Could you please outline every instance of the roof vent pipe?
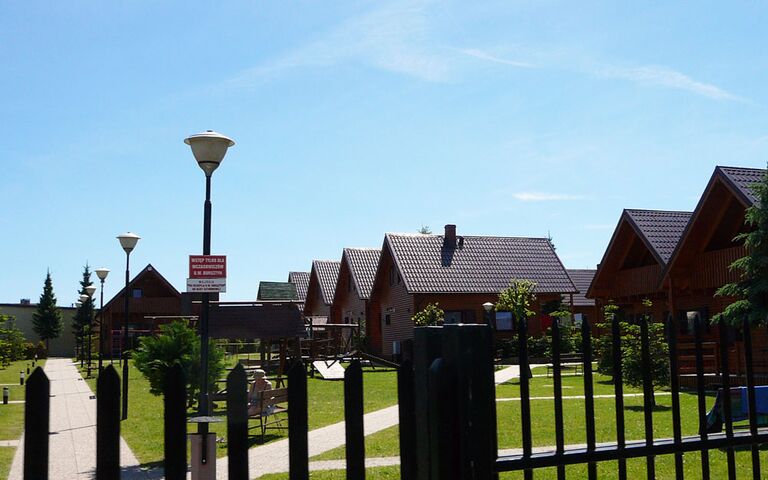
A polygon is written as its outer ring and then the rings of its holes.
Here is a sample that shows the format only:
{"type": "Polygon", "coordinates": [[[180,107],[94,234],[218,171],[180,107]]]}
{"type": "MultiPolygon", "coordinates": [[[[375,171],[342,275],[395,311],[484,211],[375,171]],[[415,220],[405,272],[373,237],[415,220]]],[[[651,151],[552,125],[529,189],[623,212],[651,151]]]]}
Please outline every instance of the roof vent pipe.
{"type": "Polygon", "coordinates": [[[454,248],[456,245],[456,225],[452,224],[445,225],[444,242],[444,246],[454,248]]]}

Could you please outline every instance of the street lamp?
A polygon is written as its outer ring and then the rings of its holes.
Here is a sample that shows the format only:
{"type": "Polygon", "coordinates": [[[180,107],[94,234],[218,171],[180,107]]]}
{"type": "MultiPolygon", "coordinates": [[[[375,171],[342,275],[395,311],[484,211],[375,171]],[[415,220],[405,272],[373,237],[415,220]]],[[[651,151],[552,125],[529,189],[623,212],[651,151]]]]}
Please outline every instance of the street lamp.
{"type": "MultiPolygon", "coordinates": [[[[80,331],[80,367],[83,368],[84,366],[85,355],[84,354],[84,336],[82,331],[80,331]]],[[[79,295],[80,306],[85,308],[87,310],[88,301],[89,297],[85,294],[79,295]]]]}
{"type": "MultiPolygon", "coordinates": [[[[204,212],[203,255],[210,255],[211,233],[211,176],[221,163],[229,147],[234,146],[234,141],[227,137],[211,130],[190,136],[183,141],[190,146],[193,154],[199,166],[204,172],[206,181],[204,212]]],[[[202,309],[200,318],[199,331],[201,342],[200,394],[198,410],[199,417],[207,417],[209,413],[208,370],[208,355],[209,341],[208,326],[210,299],[209,293],[202,293],[202,309]]],[[[208,423],[202,418],[198,428],[202,443],[201,462],[206,464],[206,441],[208,434],[208,423]]]]}
{"type": "Polygon", "coordinates": [[[92,285],[87,285],[84,289],[88,298],[90,308],[88,310],[89,314],[88,339],[87,362],[88,362],[87,371],[87,377],[90,378],[91,373],[92,351],[92,340],[93,318],[93,296],[96,290],[96,287],[92,285]]]}
{"type": "Polygon", "coordinates": [[[128,359],[125,350],[127,345],[129,314],[129,294],[128,290],[129,284],[129,264],[130,254],[135,247],[140,237],[130,232],[116,236],[126,254],[125,286],[124,289],[124,308],[123,335],[121,341],[121,358],[123,363],[122,376],[122,412],[121,419],[127,419],[128,411],[128,359]]]}
{"type": "Polygon", "coordinates": [[[494,308],[494,304],[490,302],[485,302],[482,306],[484,310],[486,323],[488,326],[493,327],[491,312],[494,308]]]}
{"type": "Polygon", "coordinates": [[[103,309],[104,287],[104,283],[110,271],[110,270],[102,267],[95,270],[95,272],[101,283],[100,296],[99,325],[100,330],[99,333],[99,353],[98,364],[99,374],[102,370],[103,354],[104,334],[103,309]]]}

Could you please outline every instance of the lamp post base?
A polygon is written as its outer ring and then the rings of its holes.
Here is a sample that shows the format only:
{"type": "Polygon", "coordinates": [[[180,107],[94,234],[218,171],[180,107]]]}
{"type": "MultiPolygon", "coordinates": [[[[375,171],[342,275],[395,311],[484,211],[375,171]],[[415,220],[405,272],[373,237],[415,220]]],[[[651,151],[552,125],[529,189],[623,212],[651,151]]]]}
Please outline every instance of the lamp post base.
{"type": "Polygon", "coordinates": [[[212,432],[204,434],[194,433],[189,435],[191,440],[191,480],[216,480],[216,434],[212,432]],[[206,449],[206,463],[202,464],[203,454],[203,448],[204,444],[206,449]]]}

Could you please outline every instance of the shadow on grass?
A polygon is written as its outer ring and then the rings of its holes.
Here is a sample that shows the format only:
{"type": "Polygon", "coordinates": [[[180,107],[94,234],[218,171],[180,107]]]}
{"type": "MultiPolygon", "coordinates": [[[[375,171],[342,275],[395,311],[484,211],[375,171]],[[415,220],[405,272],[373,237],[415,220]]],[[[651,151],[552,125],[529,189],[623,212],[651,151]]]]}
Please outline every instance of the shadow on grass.
{"type": "MultiPolygon", "coordinates": [[[[672,406],[662,405],[657,404],[653,406],[653,411],[656,412],[668,411],[672,409],[672,406]]],[[[645,408],[641,405],[634,405],[630,406],[625,406],[624,409],[627,410],[637,412],[643,412],[645,408]]]]}

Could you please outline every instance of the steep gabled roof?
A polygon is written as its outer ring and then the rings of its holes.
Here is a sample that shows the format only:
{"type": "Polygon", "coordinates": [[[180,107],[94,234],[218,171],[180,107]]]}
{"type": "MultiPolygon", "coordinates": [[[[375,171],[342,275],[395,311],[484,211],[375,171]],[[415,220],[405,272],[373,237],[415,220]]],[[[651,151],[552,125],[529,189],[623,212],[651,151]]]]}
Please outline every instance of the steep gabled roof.
{"type": "Polygon", "coordinates": [[[288,282],[293,283],[296,287],[297,294],[300,301],[305,301],[306,299],[307,291],[309,283],[310,273],[308,272],[289,272],[288,282]]]}
{"type": "Polygon", "coordinates": [[[318,283],[323,301],[326,305],[330,305],[333,302],[341,261],[336,261],[314,260],[313,262],[311,275],[315,277],[318,283]]]}
{"type": "MultiPolygon", "coordinates": [[[[169,282],[149,263],[145,268],[138,273],[129,283],[127,287],[129,289],[133,288],[135,285],[147,276],[152,275],[159,279],[169,290],[172,296],[181,297],[180,292],[169,282]]],[[[105,311],[117,299],[122,299],[126,287],[122,287],[120,291],[111,298],[103,307],[105,311]]]]}
{"type": "Polygon", "coordinates": [[[755,205],[758,201],[750,186],[760,182],[766,174],[766,169],[761,169],[738,167],[716,166],[712,175],[687,225],[662,274],[661,283],[665,282],[669,272],[675,263],[682,249],[690,237],[691,231],[697,223],[710,195],[718,183],[724,185],[745,208],[755,205]]]}
{"type": "Polygon", "coordinates": [[[627,209],[624,213],[656,258],[660,265],[664,265],[668,262],[686,227],[691,217],[692,212],[649,210],[627,209]]]}
{"type": "Polygon", "coordinates": [[[384,246],[389,249],[402,275],[408,293],[497,293],[508,287],[512,279],[524,279],[536,282],[536,291],[540,293],[575,293],[576,290],[548,239],[544,238],[465,236],[458,236],[455,247],[444,244],[444,235],[404,234],[386,233],[384,246]]]}
{"type": "Polygon", "coordinates": [[[369,300],[373,286],[381,254],[381,249],[361,248],[345,248],[343,252],[342,261],[346,261],[351,273],[351,277],[355,285],[357,291],[360,298],[369,300]]]}
{"type": "Polygon", "coordinates": [[[754,192],[750,186],[760,182],[766,173],[766,169],[761,169],[737,167],[717,166],[714,175],[721,174],[726,182],[730,184],[734,192],[739,196],[746,206],[750,206],[757,203],[757,199],[754,192]]]}
{"type": "MultiPolygon", "coordinates": [[[[580,292],[573,294],[573,306],[595,306],[595,300],[586,298],[586,293],[596,273],[596,269],[567,269],[567,272],[574,285],[580,292]]],[[[570,297],[564,294],[563,299],[565,304],[570,305],[570,297]]]]}
{"type": "Polygon", "coordinates": [[[288,282],[276,282],[260,281],[257,296],[257,300],[298,300],[297,288],[295,284],[288,282]]]}

